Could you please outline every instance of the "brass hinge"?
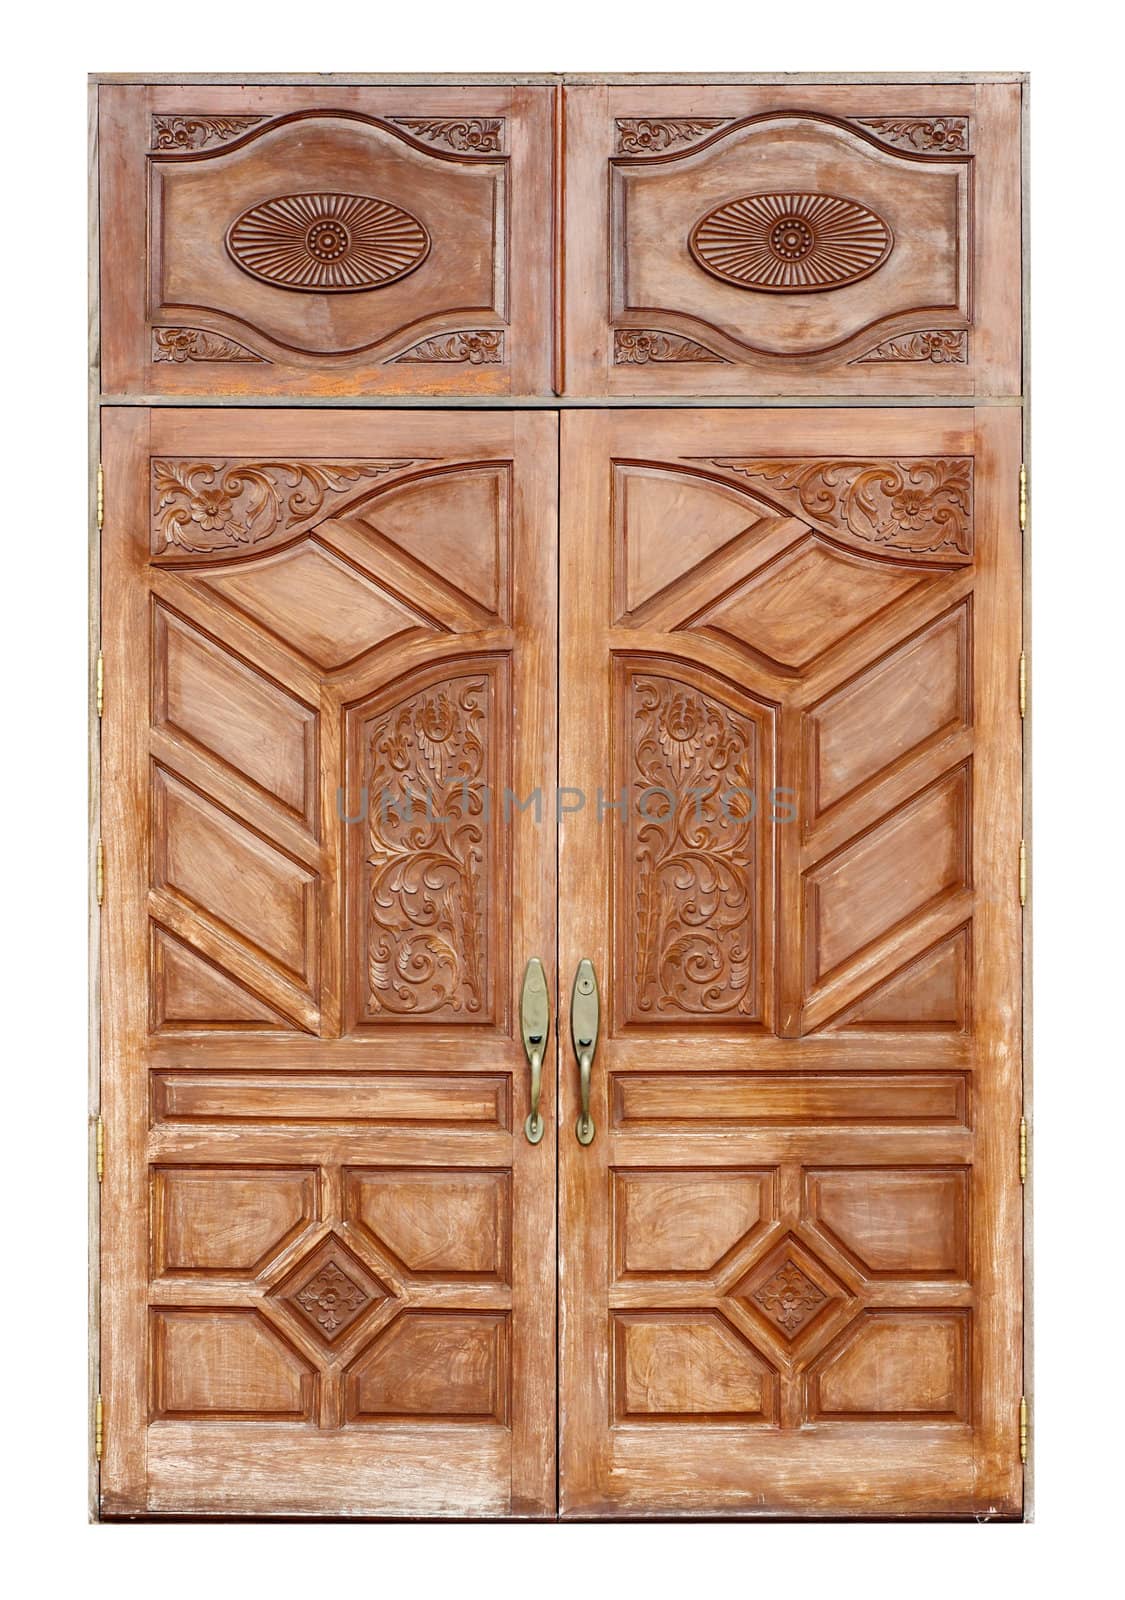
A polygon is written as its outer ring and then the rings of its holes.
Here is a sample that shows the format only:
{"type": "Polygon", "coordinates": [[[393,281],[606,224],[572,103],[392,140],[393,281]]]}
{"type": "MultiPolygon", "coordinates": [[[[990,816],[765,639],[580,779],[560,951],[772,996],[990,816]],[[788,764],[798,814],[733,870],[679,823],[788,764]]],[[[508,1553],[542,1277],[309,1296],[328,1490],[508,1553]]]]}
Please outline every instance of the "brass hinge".
{"type": "Polygon", "coordinates": [[[96,662],[96,711],[99,718],[103,717],[104,707],[104,665],[103,654],[99,650],[96,662]]]}
{"type": "Polygon", "coordinates": [[[94,1447],[96,1460],[101,1463],[104,1452],[104,1406],[102,1397],[99,1393],[96,1399],[94,1418],[94,1447]]]}
{"type": "Polygon", "coordinates": [[[1028,509],[1027,480],[1026,466],[1021,463],[1019,475],[1019,524],[1021,531],[1026,530],[1028,509]]]}
{"type": "Polygon", "coordinates": [[[1021,1117],[1019,1127],[1019,1175],[1021,1183],[1026,1183],[1028,1168],[1028,1132],[1026,1119],[1021,1117]]]}
{"type": "Polygon", "coordinates": [[[95,880],[96,898],[98,906],[103,905],[105,890],[105,863],[103,842],[99,839],[96,850],[95,880]]]}
{"type": "Polygon", "coordinates": [[[99,1183],[103,1182],[105,1167],[105,1137],[103,1120],[100,1115],[96,1120],[95,1133],[95,1153],[96,1175],[99,1183]]]}
{"type": "Polygon", "coordinates": [[[1022,908],[1026,903],[1028,881],[1027,864],[1027,854],[1026,841],[1021,839],[1019,847],[1019,862],[1018,866],[1019,888],[1019,902],[1022,908]]]}
{"type": "Polygon", "coordinates": [[[1021,1396],[1019,1410],[1019,1450],[1021,1463],[1026,1463],[1028,1458],[1028,1409],[1026,1396],[1021,1396]]]}
{"type": "MultiPolygon", "coordinates": [[[[1021,718],[1026,717],[1027,697],[1027,665],[1026,652],[1021,651],[1019,659],[1018,691],[1019,711],[1021,718]]],[[[99,701],[99,713],[100,711],[100,699],[99,701]]]]}
{"type": "Polygon", "coordinates": [[[104,471],[100,461],[97,468],[96,487],[96,508],[97,526],[100,531],[104,527],[104,471]]]}

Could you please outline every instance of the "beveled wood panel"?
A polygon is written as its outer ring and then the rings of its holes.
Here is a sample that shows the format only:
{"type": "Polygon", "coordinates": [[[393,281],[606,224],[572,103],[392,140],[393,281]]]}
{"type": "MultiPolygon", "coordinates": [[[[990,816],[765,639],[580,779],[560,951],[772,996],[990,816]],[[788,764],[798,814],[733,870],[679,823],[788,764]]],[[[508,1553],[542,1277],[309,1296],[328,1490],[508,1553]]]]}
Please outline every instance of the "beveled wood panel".
{"type": "Polygon", "coordinates": [[[103,391],[192,396],[530,394],[550,391],[554,91],[546,87],[330,87],[103,84],[97,88],[100,144],[103,391]]]}
{"type": "Polygon", "coordinates": [[[560,966],[565,979],[587,958],[598,972],[602,1025],[593,1067],[593,1143],[577,1142],[578,1070],[567,1040],[561,1054],[561,1509],[563,1515],[1017,1515],[1020,1509],[1019,885],[1019,421],[1013,409],[576,412],[563,417],[563,447],[561,777],[616,804],[567,816],[560,853],[560,966]]]}
{"type": "Polygon", "coordinates": [[[105,682],[104,1116],[109,1160],[103,1189],[102,1384],[108,1427],[101,1500],[108,1515],[242,1508],[259,1515],[327,1509],[308,1463],[351,1474],[330,1510],[392,1516],[433,1461],[438,1429],[455,1461],[444,1491],[419,1493],[412,1509],[462,1515],[550,1515],[554,1509],[554,1118],[536,1147],[524,1138],[528,1081],[513,987],[532,953],[554,974],[555,840],[529,813],[501,818],[501,793],[554,789],[555,594],[557,418],[513,413],[485,416],[119,408],[102,419],[107,495],[102,574],[105,682]],[[273,1470],[233,1487],[229,1465],[255,1433],[273,1470]],[[190,1466],[162,1477],[160,1440],[172,1438],[190,1466]]]}
{"type": "Polygon", "coordinates": [[[566,289],[568,393],[614,396],[782,394],[894,395],[1015,394],[1020,390],[1020,85],[970,82],[954,84],[651,85],[569,86],[566,90],[566,289]]]}

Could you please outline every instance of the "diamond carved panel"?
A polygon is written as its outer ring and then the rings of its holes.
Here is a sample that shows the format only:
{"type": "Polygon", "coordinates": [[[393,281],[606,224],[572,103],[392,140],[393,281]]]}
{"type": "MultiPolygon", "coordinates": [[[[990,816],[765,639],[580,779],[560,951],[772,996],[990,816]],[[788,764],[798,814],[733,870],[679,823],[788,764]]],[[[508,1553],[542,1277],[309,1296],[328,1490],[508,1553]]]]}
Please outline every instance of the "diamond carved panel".
{"type": "Polygon", "coordinates": [[[392,1296],[389,1290],[373,1276],[335,1234],[331,1234],[312,1254],[308,1256],[271,1291],[272,1296],[296,1316],[299,1323],[330,1347],[362,1317],[392,1296]]]}
{"type": "Polygon", "coordinates": [[[852,1297],[849,1289],[793,1235],[789,1234],[762,1260],[755,1265],[729,1292],[732,1298],[787,1345],[796,1344],[830,1313],[852,1297]]]}

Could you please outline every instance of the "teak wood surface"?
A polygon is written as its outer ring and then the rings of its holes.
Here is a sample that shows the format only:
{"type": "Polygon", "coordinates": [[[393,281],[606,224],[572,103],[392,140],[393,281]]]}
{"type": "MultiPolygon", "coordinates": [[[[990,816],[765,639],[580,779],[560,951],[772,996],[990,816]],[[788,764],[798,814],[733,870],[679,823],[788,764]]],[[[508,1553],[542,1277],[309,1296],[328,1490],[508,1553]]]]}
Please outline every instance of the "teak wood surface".
{"type": "Polygon", "coordinates": [[[96,1379],[105,1432],[94,1510],[101,1517],[1018,1518],[1029,1510],[1021,1448],[1024,1244],[1019,1129],[1024,1100],[1020,656],[1027,643],[1018,491],[1023,413],[1020,75],[371,77],[104,77],[93,81],[95,442],[105,471],[105,525],[95,536],[95,647],[104,654],[104,715],[95,718],[95,840],[103,843],[95,1097],[107,1159],[96,1199],[96,1379]],[[552,1004],[539,1145],[525,1138],[529,1074],[519,1032],[519,983],[531,955],[543,960],[552,1004]],[[592,1068],[593,1141],[582,1145],[570,988],[581,960],[596,971],[601,1022],[592,1068]]]}

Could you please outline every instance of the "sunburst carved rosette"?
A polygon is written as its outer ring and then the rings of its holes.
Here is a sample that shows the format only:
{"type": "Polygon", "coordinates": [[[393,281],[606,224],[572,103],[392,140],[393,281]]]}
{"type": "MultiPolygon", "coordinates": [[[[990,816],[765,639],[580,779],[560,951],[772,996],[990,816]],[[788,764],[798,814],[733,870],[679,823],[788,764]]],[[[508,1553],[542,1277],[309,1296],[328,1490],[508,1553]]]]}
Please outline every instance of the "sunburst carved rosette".
{"type": "Polygon", "coordinates": [[[888,224],[873,211],[853,200],[819,193],[771,193],[744,196],[707,212],[693,227],[688,242],[692,256],[705,271],[736,287],[770,293],[808,293],[837,289],[859,281],[877,270],[890,255],[894,240],[888,224]]]}
{"type": "Polygon", "coordinates": [[[367,727],[365,785],[369,798],[365,862],[367,1019],[380,1020],[437,1017],[470,1022],[486,1020],[488,1000],[486,915],[488,894],[487,795],[491,708],[490,679],[484,674],[454,678],[427,688],[376,717],[367,727]]]}
{"type": "Polygon", "coordinates": [[[430,250],[430,236],[419,219],[400,207],[377,197],[335,193],[307,193],[275,197],[245,211],[228,229],[227,249],[235,263],[252,277],[279,288],[312,293],[346,293],[380,288],[401,279],[421,264],[430,250]]]}
{"type": "Polygon", "coordinates": [[[753,801],[756,778],[756,732],[752,722],[690,685],[661,675],[633,673],[626,681],[630,768],[626,903],[632,910],[631,1021],[659,1021],[675,1016],[700,1018],[755,1014],[753,909],[755,874],[753,801]]]}

